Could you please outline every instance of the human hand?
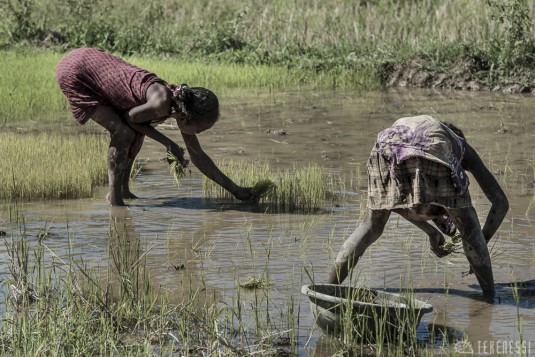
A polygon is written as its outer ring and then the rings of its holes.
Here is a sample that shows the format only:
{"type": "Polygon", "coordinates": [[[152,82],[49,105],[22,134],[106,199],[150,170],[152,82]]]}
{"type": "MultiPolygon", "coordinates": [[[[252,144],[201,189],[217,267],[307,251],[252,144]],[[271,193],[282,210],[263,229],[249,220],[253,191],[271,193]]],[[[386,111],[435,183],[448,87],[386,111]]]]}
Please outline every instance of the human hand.
{"type": "Polygon", "coordinates": [[[236,199],[243,201],[248,201],[255,202],[255,198],[251,192],[252,188],[248,187],[243,187],[237,186],[235,190],[232,193],[236,199]]]}
{"type": "Polygon", "coordinates": [[[189,162],[189,160],[185,159],[184,156],[185,150],[180,147],[177,145],[173,145],[166,148],[169,154],[168,153],[167,158],[168,164],[172,164],[175,161],[179,163],[182,168],[183,169],[184,169],[188,166],[189,162]]]}
{"type": "Polygon", "coordinates": [[[445,249],[444,248],[446,241],[443,235],[437,232],[435,234],[431,235],[429,235],[429,239],[431,250],[438,258],[442,258],[450,254],[452,252],[445,249]]]}

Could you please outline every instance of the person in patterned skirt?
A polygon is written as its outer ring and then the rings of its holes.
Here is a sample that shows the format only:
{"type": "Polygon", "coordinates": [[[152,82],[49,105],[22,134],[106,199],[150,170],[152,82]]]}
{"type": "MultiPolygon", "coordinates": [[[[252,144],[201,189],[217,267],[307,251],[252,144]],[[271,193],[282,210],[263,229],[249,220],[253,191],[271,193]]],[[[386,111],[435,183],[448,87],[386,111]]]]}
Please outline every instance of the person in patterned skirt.
{"type": "Polygon", "coordinates": [[[439,121],[429,116],[424,115],[399,119],[390,127],[379,133],[367,163],[368,177],[368,196],[365,216],[357,228],[344,243],[337,256],[327,282],[333,284],[342,283],[368,247],[381,236],[391,213],[395,212],[418,227],[428,235],[432,252],[440,258],[450,253],[441,247],[445,241],[443,234],[451,236],[458,232],[462,238],[463,247],[470,266],[470,272],[474,272],[485,296],[492,298],[495,294],[493,275],[487,244],[501,224],[509,208],[509,204],[505,194],[492,174],[486,167],[477,153],[466,141],[461,130],[452,124],[439,121]],[[492,205],[482,230],[468,190],[469,181],[465,171],[470,171],[492,205]]]}
{"type": "Polygon", "coordinates": [[[148,136],[165,146],[168,152],[174,155],[182,166],[186,167],[189,161],[184,158],[184,150],[177,144],[157,130],[155,126],[169,118],[174,118],[180,130],[192,162],[205,175],[220,185],[240,200],[252,200],[251,189],[239,186],[221,172],[201,147],[196,135],[212,127],[219,117],[219,103],[215,94],[204,88],[169,84],[154,74],[131,64],[117,57],[94,48],[79,48],[68,53],[56,66],[56,81],[69,102],[73,117],[81,124],[85,124],[90,118],[110,132],[111,139],[108,151],[109,192],[107,197],[109,204],[120,206],[125,204],[123,200],[137,198],[129,189],[129,178],[134,159],[141,148],[144,136],[148,136]]]}

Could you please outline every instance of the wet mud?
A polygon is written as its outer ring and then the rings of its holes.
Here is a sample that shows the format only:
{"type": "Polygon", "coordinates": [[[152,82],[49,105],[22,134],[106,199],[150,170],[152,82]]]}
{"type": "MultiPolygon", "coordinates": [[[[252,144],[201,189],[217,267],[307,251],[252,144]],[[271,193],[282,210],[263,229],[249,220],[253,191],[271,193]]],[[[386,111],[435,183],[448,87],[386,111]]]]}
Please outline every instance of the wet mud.
{"type": "Polygon", "coordinates": [[[488,80],[477,74],[480,72],[489,72],[490,68],[482,68],[482,63],[476,59],[467,60],[458,64],[446,71],[433,68],[434,66],[423,59],[414,59],[407,63],[394,63],[385,65],[383,69],[383,84],[388,87],[402,87],[425,88],[472,91],[488,91],[506,93],[532,93],[534,90],[534,84],[529,74],[524,75],[520,74],[515,77],[510,77],[500,76],[499,81],[491,84],[488,80]]]}

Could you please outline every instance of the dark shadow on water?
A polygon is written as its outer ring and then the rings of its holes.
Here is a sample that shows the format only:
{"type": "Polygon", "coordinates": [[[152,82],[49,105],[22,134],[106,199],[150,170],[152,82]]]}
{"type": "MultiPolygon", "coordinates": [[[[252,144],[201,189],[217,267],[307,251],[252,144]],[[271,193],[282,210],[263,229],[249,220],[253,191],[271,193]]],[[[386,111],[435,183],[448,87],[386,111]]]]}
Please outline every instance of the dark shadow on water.
{"type": "Polygon", "coordinates": [[[225,199],[194,197],[158,197],[160,198],[154,198],[162,201],[159,203],[131,203],[128,205],[132,207],[153,208],[177,208],[201,210],[222,211],[235,211],[272,214],[280,214],[284,213],[289,214],[319,214],[317,215],[329,213],[329,210],[325,209],[306,210],[296,209],[287,211],[285,210],[278,210],[267,203],[257,203],[239,202],[225,199]]]}
{"type": "Polygon", "coordinates": [[[419,343],[428,347],[439,348],[453,344],[459,341],[462,341],[465,337],[465,333],[461,330],[451,327],[440,324],[434,323],[420,323],[416,330],[418,343],[419,343]]]}
{"type": "MultiPolygon", "coordinates": [[[[527,309],[531,309],[535,308],[535,280],[527,280],[529,281],[517,282],[496,283],[496,296],[494,299],[493,303],[497,305],[507,305],[516,306],[527,309]],[[515,299],[515,287],[516,285],[517,299],[515,299]]],[[[416,294],[421,293],[429,293],[463,297],[477,301],[484,302],[493,302],[485,298],[480,291],[470,291],[448,288],[417,288],[409,290],[406,290],[398,288],[378,288],[376,289],[394,293],[401,293],[405,291],[416,294]]],[[[479,289],[479,285],[474,284],[469,286],[475,289],[479,289]]]]}

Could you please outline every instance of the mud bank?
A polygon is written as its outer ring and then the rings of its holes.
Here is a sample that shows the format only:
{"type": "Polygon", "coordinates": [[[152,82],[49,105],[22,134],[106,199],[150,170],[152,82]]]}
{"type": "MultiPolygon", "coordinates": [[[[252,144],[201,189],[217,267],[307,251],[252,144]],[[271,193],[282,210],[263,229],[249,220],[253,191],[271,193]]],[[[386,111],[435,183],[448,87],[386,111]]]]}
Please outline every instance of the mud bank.
{"type": "Polygon", "coordinates": [[[383,66],[383,75],[382,82],[385,87],[405,87],[428,88],[479,91],[488,91],[508,93],[533,93],[535,90],[535,85],[532,74],[528,73],[521,73],[513,77],[504,77],[496,73],[495,77],[493,80],[492,68],[481,68],[477,61],[468,61],[460,63],[447,70],[441,70],[433,68],[433,65],[427,61],[422,59],[415,59],[407,63],[388,63],[383,66]]]}

